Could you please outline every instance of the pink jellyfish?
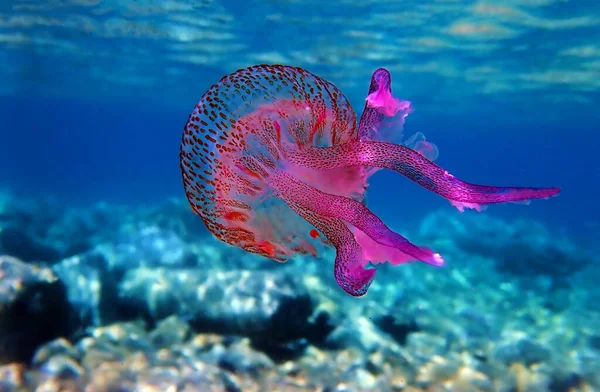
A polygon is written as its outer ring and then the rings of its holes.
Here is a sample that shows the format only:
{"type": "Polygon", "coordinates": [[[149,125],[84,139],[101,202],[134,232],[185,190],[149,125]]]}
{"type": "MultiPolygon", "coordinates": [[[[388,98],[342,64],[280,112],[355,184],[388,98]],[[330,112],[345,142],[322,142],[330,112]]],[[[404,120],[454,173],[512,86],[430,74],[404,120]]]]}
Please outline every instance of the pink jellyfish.
{"type": "Polygon", "coordinates": [[[223,242],[282,262],[298,254],[317,255],[322,246],[333,246],[336,251],[334,274],[339,285],[352,296],[365,295],[375,275],[376,268],[365,268],[369,262],[375,264],[387,261],[394,264],[415,260],[438,266],[443,264],[443,258],[431,249],[415,245],[389,228],[366,207],[364,200],[368,177],[380,169],[391,169],[447,199],[459,209],[480,207],[485,204],[522,201],[549,197],[559,193],[559,188],[496,187],[471,184],[460,180],[432,162],[439,152],[420,132],[398,145],[385,141],[398,138],[384,131],[384,118],[397,117],[395,133],[400,133],[405,118],[411,111],[410,103],[393,97],[391,91],[391,77],[387,70],[379,69],[373,74],[363,114],[357,127],[355,112],[344,95],[332,84],[301,68],[281,65],[256,65],[227,75],[205,93],[189,117],[184,129],[180,153],[180,163],[186,195],[194,212],[201,217],[210,231],[223,242]]]}

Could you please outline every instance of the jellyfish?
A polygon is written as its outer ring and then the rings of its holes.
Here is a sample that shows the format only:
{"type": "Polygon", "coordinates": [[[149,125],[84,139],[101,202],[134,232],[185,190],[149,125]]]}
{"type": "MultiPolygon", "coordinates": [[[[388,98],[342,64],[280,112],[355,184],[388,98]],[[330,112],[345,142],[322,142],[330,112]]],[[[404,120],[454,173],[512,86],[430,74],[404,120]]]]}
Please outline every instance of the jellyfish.
{"type": "Polygon", "coordinates": [[[387,262],[395,265],[415,260],[435,266],[444,265],[443,256],[427,247],[416,245],[392,230],[366,206],[366,192],[369,177],[382,168],[393,170],[446,199],[461,211],[467,208],[481,209],[486,204],[524,201],[555,196],[560,188],[540,188],[475,185],[461,180],[433,162],[438,157],[438,150],[421,132],[405,139],[402,133],[405,118],[412,111],[411,103],[392,96],[390,73],[381,67],[373,73],[362,116],[358,122],[354,111],[347,99],[335,85],[302,68],[282,65],[256,65],[231,73],[209,88],[192,111],[184,128],[180,151],[180,165],[185,193],[193,211],[200,216],[211,233],[224,242],[252,253],[283,262],[297,255],[319,256],[327,246],[335,249],[334,276],[341,289],[354,296],[363,296],[373,281],[377,264],[387,262]]]}

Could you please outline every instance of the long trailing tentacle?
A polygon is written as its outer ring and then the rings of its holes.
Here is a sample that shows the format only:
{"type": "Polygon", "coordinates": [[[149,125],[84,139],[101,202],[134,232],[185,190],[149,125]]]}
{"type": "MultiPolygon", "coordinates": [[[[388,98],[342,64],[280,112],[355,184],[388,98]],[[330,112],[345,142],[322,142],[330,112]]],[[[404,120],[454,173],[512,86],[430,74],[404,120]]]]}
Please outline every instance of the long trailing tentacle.
{"type": "Polygon", "coordinates": [[[329,148],[322,148],[314,147],[295,154],[289,154],[288,159],[296,164],[317,169],[328,170],[345,166],[368,166],[392,169],[402,174],[427,189],[447,199],[459,209],[466,207],[478,208],[480,204],[487,204],[524,201],[532,199],[546,198],[559,194],[560,188],[553,187],[547,188],[504,186],[489,186],[473,184],[460,180],[416,151],[404,146],[384,142],[368,141],[357,141],[329,148]]]}

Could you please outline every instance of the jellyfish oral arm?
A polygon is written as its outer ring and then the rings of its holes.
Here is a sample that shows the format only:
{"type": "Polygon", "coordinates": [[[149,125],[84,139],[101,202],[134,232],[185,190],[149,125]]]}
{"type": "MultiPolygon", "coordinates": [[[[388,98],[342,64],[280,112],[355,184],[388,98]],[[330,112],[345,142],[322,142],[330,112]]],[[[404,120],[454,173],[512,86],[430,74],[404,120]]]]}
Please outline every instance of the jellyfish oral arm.
{"type": "Polygon", "coordinates": [[[482,205],[507,202],[521,202],[533,199],[549,198],[561,192],[559,187],[546,188],[491,186],[473,184],[460,180],[419,153],[407,147],[386,142],[368,141],[357,141],[329,148],[313,147],[308,151],[288,156],[289,161],[317,169],[327,170],[345,166],[365,166],[392,169],[402,174],[423,187],[447,199],[461,211],[465,208],[480,209],[482,205]]]}
{"type": "Polygon", "coordinates": [[[336,249],[336,256],[334,264],[334,275],[337,282],[342,289],[351,295],[356,296],[361,296],[365,294],[373,281],[376,271],[375,269],[364,269],[366,262],[363,256],[363,250],[357,242],[353,234],[346,224],[340,219],[326,217],[318,215],[313,211],[305,207],[288,199],[286,203],[297,213],[322,232],[328,239],[336,249]]]}
{"type": "Polygon", "coordinates": [[[383,222],[364,205],[350,198],[325,193],[295,178],[290,174],[280,171],[275,171],[269,178],[269,183],[279,194],[283,200],[297,204],[321,216],[340,219],[351,224],[379,244],[396,249],[420,261],[436,266],[443,265],[443,260],[440,255],[425,247],[419,247],[411,243],[404,237],[388,228],[383,222]]]}
{"type": "MultiPolygon", "coordinates": [[[[375,269],[364,269],[367,261],[363,255],[364,250],[357,242],[345,221],[364,233],[377,243],[386,247],[393,248],[415,259],[432,265],[439,266],[443,265],[443,260],[440,255],[425,247],[420,247],[411,243],[404,237],[388,228],[381,220],[362,204],[349,198],[325,193],[297,179],[285,172],[277,170],[273,170],[268,178],[269,184],[290,207],[310,223],[323,232],[336,248],[336,259],[334,273],[339,285],[348,293],[355,296],[363,295],[367,290],[374,277],[375,269]]],[[[400,262],[406,261],[402,258],[400,262]]]]}

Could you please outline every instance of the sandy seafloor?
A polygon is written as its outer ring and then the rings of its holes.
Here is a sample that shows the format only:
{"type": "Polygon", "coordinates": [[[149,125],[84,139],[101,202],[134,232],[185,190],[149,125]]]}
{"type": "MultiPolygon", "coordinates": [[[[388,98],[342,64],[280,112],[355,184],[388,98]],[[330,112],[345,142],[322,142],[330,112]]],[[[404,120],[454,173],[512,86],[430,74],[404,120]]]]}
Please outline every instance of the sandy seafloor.
{"type": "Polygon", "coordinates": [[[132,207],[101,203],[75,208],[49,199],[26,200],[3,192],[0,205],[0,391],[412,391],[592,391],[600,389],[600,321],[597,259],[573,240],[553,233],[538,221],[496,219],[491,212],[461,214],[450,207],[429,213],[413,230],[398,229],[415,243],[431,246],[446,256],[448,267],[438,268],[417,264],[380,267],[374,284],[364,298],[351,298],[336,285],[332,272],[333,253],[326,253],[322,259],[300,258],[281,264],[226,246],[211,237],[183,199],[170,200],[160,205],[132,207]]]}

